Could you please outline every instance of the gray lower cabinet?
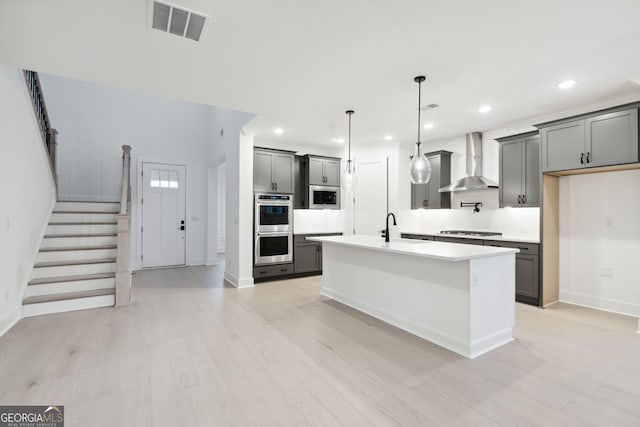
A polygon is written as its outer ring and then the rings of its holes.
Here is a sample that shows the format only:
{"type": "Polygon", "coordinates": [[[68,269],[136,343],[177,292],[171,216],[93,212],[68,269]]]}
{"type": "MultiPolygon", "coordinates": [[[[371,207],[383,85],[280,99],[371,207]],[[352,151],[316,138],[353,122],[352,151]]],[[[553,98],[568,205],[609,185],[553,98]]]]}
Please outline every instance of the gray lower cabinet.
{"type": "Polygon", "coordinates": [[[485,245],[489,246],[517,248],[521,251],[516,254],[516,301],[533,305],[540,305],[541,300],[540,296],[539,261],[539,245],[531,243],[511,242],[493,241],[485,240],[485,245]]]}
{"type": "Polygon", "coordinates": [[[295,274],[304,274],[315,273],[320,274],[322,271],[322,243],[306,240],[306,237],[329,236],[334,236],[341,235],[341,233],[323,233],[321,234],[316,234],[294,235],[294,260],[293,269],[295,274]]]}
{"type": "Polygon", "coordinates": [[[482,239],[461,238],[455,237],[449,237],[437,236],[433,238],[436,241],[454,243],[466,244],[477,245],[483,245],[484,243],[482,239]]]}
{"type": "Polygon", "coordinates": [[[254,168],[253,172],[254,182],[254,191],[258,192],[292,194],[294,189],[294,156],[292,152],[259,148],[254,149],[254,168]]]}
{"type": "Polygon", "coordinates": [[[616,165],[638,162],[639,141],[638,136],[638,107],[631,108],[610,110],[605,113],[596,113],[569,120],[538,125],[541,137],[542,162],[541,166],[543,172],[555,172],[567,170],[616,165]]]}
{"type": "Polygon", "coordinates": [[[450,177],[451,171],[450,167],[451,161],[451,152],[446,151],[431,152],[426,154],[432,168],[432,174],[428,184],[411,184],[411,209],[449,209],[451,206],[450,202],[451,198],[450,193],[439,193],[438,189],[450,183],[450,177]]]}
{"type": "Polygon", "coordinates": [[[499,167],[500,175],[499,198],[500,207],[538,207],[540,203],[540,138],[537,132],[524,134],[496,139],[500,144],[500,154],[499,167]]]}
{"type": "Polygon", "coordinates": [[[261,266],[254,266],[254,279],[260,279],[293,274],[294,271],[293,264],[290,263],[286,264],[271,265],[261,266]]]}

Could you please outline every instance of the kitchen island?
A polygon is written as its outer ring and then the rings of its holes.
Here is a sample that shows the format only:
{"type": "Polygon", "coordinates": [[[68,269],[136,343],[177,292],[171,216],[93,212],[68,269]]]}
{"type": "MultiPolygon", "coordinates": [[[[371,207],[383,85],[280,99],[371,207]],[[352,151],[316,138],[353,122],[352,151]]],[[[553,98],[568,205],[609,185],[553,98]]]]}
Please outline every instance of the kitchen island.
{"type": "Polygon", "coordinates": [[[473,358],[512,341],[515,305],[515,255],[519,249],[401,239],[385,243],[381,237],[356,235],[349,236],[315,237],[307,239],[323,243],[323,295],[391,324],[466,357],[473,358]]]}

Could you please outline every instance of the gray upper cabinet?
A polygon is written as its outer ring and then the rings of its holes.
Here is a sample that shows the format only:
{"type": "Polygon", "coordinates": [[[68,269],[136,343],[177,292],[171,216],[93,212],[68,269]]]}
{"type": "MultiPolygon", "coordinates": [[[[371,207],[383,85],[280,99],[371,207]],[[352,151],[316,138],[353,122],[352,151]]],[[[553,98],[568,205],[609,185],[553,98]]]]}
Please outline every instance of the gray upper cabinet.
{"type": "Polygon", "coordinates": [[[276,150],[272,150],[260,148],[254,150],[254,192],[266,192],[292,194],[294,186],[294,157],[293,153],[276,150]]]}
{"type": "Polygon", "coordinates": [[[537,207],[540,203],[540,138],[536,132],[497,139],[500,144],[500,180],[499,191],[500,207],[537,207]]]}
{"type": "Polygon", "coordinates": [[[638,108],[631,108],[612,112],[594,114],[575,119],[561,122],[538,125],[541,133],[542,153],[542,172],[555,172],[567,170],[632,163],[638,162],[638,108]]]}
{"type": "Polygon", "coordinates": [[[340,186],[340,160],[338,159],[317,157],[309,156],[308,164],[309,172],[309,184],[311,185],[340,186]]]}
{"type": "Polygon", "coordinates": [[[439,193],[438,189],[450,183],[450,176],[451,152],[447,151],[439,151],[426,154],[432,168],[431,178],[427,184],[411,184],[411,209],[447,209],[451,207],[450,199],[450,193],[439,193]]]}
{"type": "Polygon", "coordinates": [[[585,160],[588,167],[593,167],[638,162],[638,109],[633,109],[606,114],[586,119],[585,124],[587,151],[585,160]]]}

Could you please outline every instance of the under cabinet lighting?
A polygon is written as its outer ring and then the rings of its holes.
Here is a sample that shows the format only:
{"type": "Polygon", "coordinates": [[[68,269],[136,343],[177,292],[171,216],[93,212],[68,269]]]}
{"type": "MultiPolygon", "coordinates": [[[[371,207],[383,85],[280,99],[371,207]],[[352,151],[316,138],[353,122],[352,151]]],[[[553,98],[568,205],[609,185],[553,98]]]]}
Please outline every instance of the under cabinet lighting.
{"type": "Polygon", "coordinates": [[[491,111],[492,111],[493,107],[490,105],[485,105],[478,108],[478,111],[481,113],[487,113],[491,111]]]}
{"type": "Polygon", "coordinates": [[[284,130],[281,128],[275,128],[274,131],[275,134],[279,135],[283,134],[284,130]]]}
{"type": "Polygon", "coordinates": [[[425,124],[424,125],[424,129],[430,129],[434,128],[435,124],[433,123],[427,123],[425,124]]]}

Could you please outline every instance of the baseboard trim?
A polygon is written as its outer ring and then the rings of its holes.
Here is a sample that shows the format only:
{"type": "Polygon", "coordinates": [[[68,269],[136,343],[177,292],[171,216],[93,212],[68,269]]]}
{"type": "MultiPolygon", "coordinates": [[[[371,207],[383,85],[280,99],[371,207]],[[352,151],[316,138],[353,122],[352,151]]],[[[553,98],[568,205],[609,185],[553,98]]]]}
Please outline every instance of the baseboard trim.
{"type": "Polygon", "coordinates": [[[559,301],[565,303],[586,307],[614,313],[624,315],[635,317],[640,317],[640,304],[636,304],[618,300],[596,297],[589,295],[564,291],[560,291],[560,297],[559,301]]]}
{"type": "Polygon", "coordinates": [[[21,306],[17,306],[15,309],[8,313],[5,317],[0,320],[0,337],[10,330],[22,317],[22,313],[21,306]]]}
{"type": "Polygon", "coordinates": [[[206,265],[206,258],[195,258],[188,261],[187,266],[199,266],[206,265]]]}
{"type": "Polygon", "coordinates": [[[219,263],[217,256],[216,258],[208,258],[206,261],[206,265],[209,266],[218,265],[219,263]]]}
{"type": "Polygon", "coordinates": [[[231,274],[225,271],[224,276],[224,282],[234,287],[239,288],[245,288],[254,287],[254,281],[253,277],[245,278],[238,278],[231,274]]]}

